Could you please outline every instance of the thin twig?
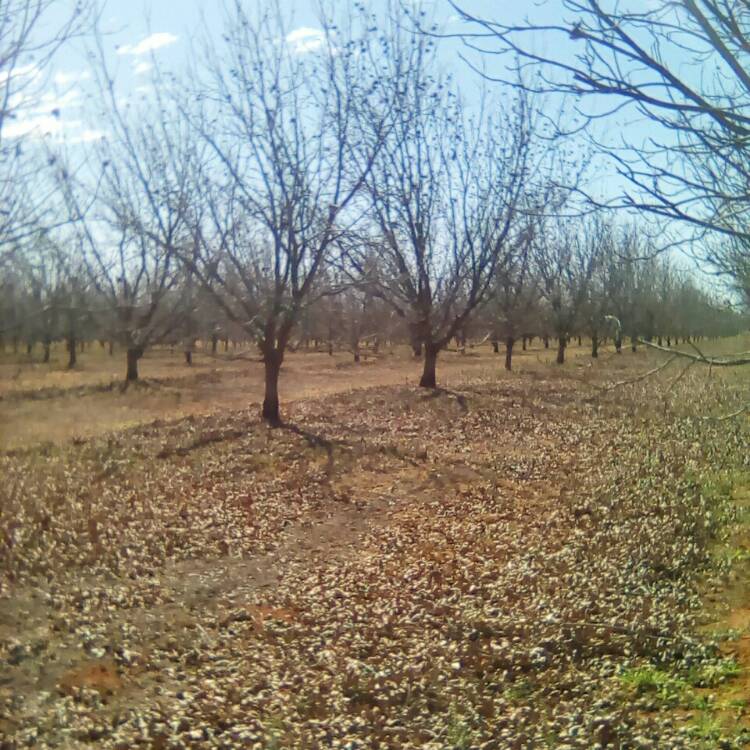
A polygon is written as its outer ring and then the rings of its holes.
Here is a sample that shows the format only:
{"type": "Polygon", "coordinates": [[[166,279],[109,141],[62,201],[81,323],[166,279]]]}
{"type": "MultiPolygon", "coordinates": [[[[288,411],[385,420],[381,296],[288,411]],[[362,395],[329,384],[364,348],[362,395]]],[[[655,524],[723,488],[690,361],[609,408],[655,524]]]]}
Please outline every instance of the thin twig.
{"type": "Polygon", "coordinates": [[[664,369],[675,360],[677,355],[673,354],[674,355],[658,366],[633,378],[617,382],[605,387],[597,386],[593,384],[592,385],[599,390],[606,392],[622,386],[629,385],[644,380],[649,377],[656,374],[664,369]]]}

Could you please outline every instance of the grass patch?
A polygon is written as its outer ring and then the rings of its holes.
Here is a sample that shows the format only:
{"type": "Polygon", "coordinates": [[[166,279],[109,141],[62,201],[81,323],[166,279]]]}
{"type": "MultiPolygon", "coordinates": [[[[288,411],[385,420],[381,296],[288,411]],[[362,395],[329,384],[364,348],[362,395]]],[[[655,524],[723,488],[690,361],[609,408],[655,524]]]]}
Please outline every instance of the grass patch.
{"type": "Polygon", "coordinates": [[[706,697],[694,694],[694,689],[703,689],[716,687],[740,674],[740,667],[733,658],[716,659],[682,670],[668,670],[652,665],[643,665],[636,668],[624,670],[620,675],[620,679],[625,688],[637,696],[652,696],[662,707],[675,707],[696,708],[705,707],[706,697]]]}

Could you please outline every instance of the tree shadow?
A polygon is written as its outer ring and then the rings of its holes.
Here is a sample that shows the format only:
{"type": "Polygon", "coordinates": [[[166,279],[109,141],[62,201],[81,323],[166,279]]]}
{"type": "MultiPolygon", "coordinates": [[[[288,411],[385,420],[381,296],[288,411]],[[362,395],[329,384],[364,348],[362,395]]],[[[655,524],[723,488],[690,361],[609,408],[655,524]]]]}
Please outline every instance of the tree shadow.
{"type": "Polygon", "coordinates": [[[312,448],[321,448],[326,452],[327,458],[326,473],[329,477],[332,475],[334,467],[334,449],[336,445],[346,445],[341,441],[334,441],[305,429],[296,424],[282,420],[276,427],[302,437],[312,448]]]}
{"type": "Polygon", "coordinates": [[[468,412],[468,402],[465,396],[461,393],[442,387],[437,387],[431,390],[424,396],[425,400],[430,399],[436,399],[444,395],[454,398],[464,414],[468,412]]]}

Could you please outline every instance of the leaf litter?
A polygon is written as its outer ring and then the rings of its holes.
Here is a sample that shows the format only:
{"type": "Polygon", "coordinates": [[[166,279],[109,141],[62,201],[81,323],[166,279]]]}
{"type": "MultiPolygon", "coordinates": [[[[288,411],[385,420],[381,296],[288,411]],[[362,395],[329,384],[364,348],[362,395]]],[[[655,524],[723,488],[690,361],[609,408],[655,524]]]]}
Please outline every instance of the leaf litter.
{"type": "Polygon", "coordinates": [[[267,430],[250,411],[158,423],[71,444],[13,451],[0,456],[2,474],[0,640],[0,732],[2,747],[309,748],[692,748],[696,741],[678,715],[650,709],[647,698],[624,699],[622,674],[643,664],[678,665],[708,662],[717,655],[695,632],[700,603],[697,576],[711,567],[710,545],[722,529],[723,508],[701,491],[700,476],[712,466],[747,466],[747,423],[718,424],[643,407],[618,392],[595,401],[575,380],[555,377],[533,381],[476,377],[455,391],[427,395],[414,388],[374,388],[294,404],[287,429],[267,430]]]}

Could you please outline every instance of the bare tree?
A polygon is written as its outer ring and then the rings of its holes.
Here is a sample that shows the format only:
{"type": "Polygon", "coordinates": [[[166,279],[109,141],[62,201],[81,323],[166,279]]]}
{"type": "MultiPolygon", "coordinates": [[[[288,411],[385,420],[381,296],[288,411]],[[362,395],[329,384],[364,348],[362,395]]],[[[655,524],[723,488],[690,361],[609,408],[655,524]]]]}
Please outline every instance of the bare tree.
{"type": "MultiPolygon", "coordinates": [[[[65,241],[71,244],[80,258],[102,307],[98,314],[112,318],[115,338],[126,351],[126,384],[138,379],[138,363],[148,346],[164,339],[175,328],[179,303],[170,304],[169,293],[176,281],[178,268],[174,245],[179,236],[178,229],[184,218],[173,215],[174,203],[159,203],[158,213],[165,217],[166,234],[171,240],[159,241],[156,228],[147,229],[148,199],[136,175],[128,169],[129,162],[116,158],[109,143],[98,145],[93,157],[98,165],[98,172],[89,166],[89,176],[73,177],[63,167],[60,182],[66,198],[72,223],[65,233],[65,241]]],[[[149,148],[149,157],[140,162],[156,175],[167,176],[166,165],[156,159],[156,153],[149,148]]]]}
{"type": "Polygon", "coordinates": [[[487,307],[491,320],[493,346],[498,352],[498,342],[501,338],[505,343],[505,369],[511,371],[514,346],[519,336],[525,336],[531,329],[530,321],[538,306],[538,280],[534,275],[531,254],[531,233],[529,233],[528,242],[519,247],[519,251],[497,270],[490,297],[487,307]]]}
{"type": "Polygon", "coordinates": [[[594,217],[585,222],[578,219],[558,218],[548,221],[535,236],[533,253],[535,267],[539,276],[541,291],[547,301],[550,324],[558,340],[556,364],[563,364],[570,335],[578,326],[582,312],[587,301],[591,282],[600,261],[606,227],[599,217],[594,217]]]}
{"type": "MultiPolygon", "coordinates": [[[[60,219],[60,213],[49,214],[55,185],[41,181],[39,165],[45,156],[34,140],[38,135],[21,126],[20,117],[33,115],[48,82],[51,64],[60,47],[88,26],[90,4],[84,0],[69,4],[69,9],[61,14],[58,1],[53,0],[4,0],[0,6],[0,263],[18,251],[25,242],[37,234],[42,223],[49,225],[60,219]]],[[[53,112],[51,116],[59,116],[60,112],[53,112]]]]}
{"type": "MultiPolygon", "coordinates": [[[[480,110],[469,115],[448,82],[441,79],[435,65],[434,41],[430,37],[406,31],[397,18],[392,18],[390,29],[382,36],[383,53],[377,56],[381,70],[376,113],[388,102],[394,103],[389,131],[367,180],[373,226],[371,238],[381,248],[380,274],[371,280],[378,294],[389,301],[408,325],[416,354],[424,346],[424,365],[420,386],[435,388],[438,353],[461,331],[489,293],[496,269],[508,263],[526,239],[527,223],[524,213],[536,176],[533,149],[535,116],[527,96],[484,103],[480,110]]],[[[355,251],[351,262],[363,269],[355,251]]]]}
{"type": "Polygon", "coordinates": [[[747,4],[741,0],[661,0],[627,7],[613,0],[558,0],[561,22],[507,24],[499,19],[475,16],[454,0],[454,6],[471,26],[465,39],[479,53],[511,53],[526,69],[537,68],[533,89],[571,94],[581,103],[581,112],[592,121],[619,114],[629,106],[661,130],[650,129],[648,140],[632,141],[623,133],[624,142],[605,144],[620,173],[636,189],[609,204],[641,209],[694,228],[691,238],[699,257],[744,288],[747,283],[750,233],[750,203],[746,189],[750,172],[747,144],[750,133],[750,35],[747,4]],[[733,238],[735,242],[711,241],[711,233],[733,238]],[[603,113],[598,104],[609,97],[613,105],[603,113]],[[586,111],[587,99],[594,105],[586,111]]]}
{"type": "Polygon", "coordinates": [[[196,93],[202,104],[200,113],[186,112],[208,146],[213,157],[204,165],[202,188],[207,199],[194,233],[194,260],[186,260],[223,310],[260,348],[265,368],[265,393],[261,416],[272,425],[280,422],[278,383],[281,366],[294,329],[306,309],[324,290],[317,281],[334,244],[358,216],[354,203],[368,172],[382,136],[378,126],[364,134],[358,127],[357,111],[376,81],[355,41],[323,18],[320,41],[315,49],[299,49],[290,43],[278,6],[251,17],[240,2],[233,3],[225,35],[226,46],[221,54],[210,53],[196,93]]]}

